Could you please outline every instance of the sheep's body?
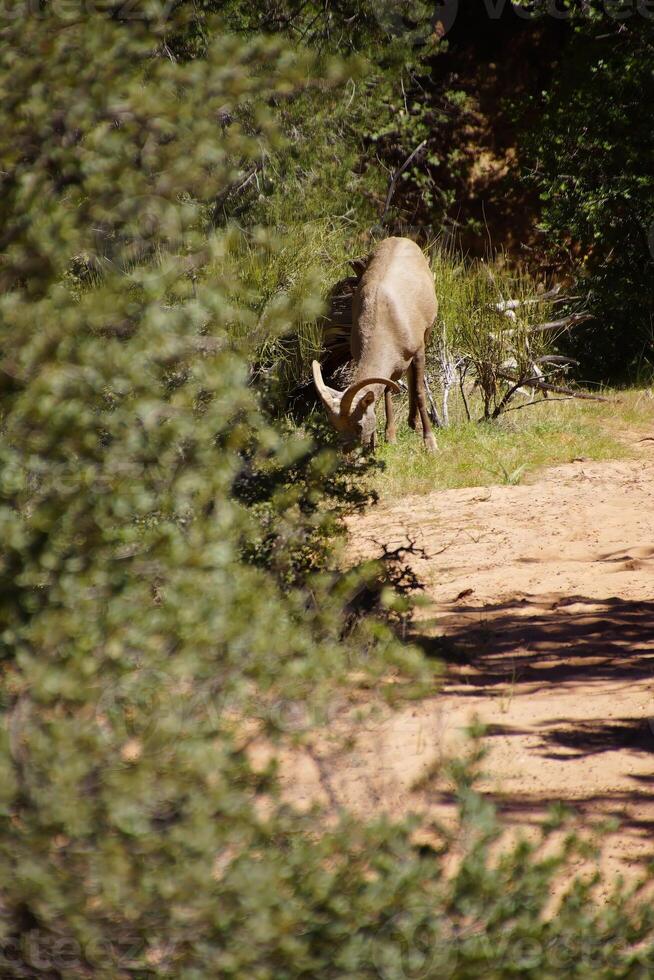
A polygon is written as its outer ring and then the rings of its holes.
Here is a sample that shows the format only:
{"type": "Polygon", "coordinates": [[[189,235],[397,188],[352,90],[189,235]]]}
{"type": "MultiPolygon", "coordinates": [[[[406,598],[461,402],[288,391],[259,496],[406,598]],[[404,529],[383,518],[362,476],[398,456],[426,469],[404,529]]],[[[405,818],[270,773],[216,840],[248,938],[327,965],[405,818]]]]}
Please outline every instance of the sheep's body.
{"type": "Polygon", "coordinates": [[[438,311],[432,272],[422,250],[411,240],[404,238],[388,238],[379,244],[367,265],[353,299],[353,320],[351,348],[354,365],[353,382],[345,392],[339,392],[324,385],[318,363],[314,361],[314,379],[331,421],[348,442],[359,441],[365,445],[374,445],[376,428],[375,403],[381,392],[385,392],[387,440],[394,441],[396,435],[390,391],[399,391],[396,382],[407,371],[410,401],[409,424],[415,429],[420,416],[425,444],[432,451],[436,446],[428,416],[424,387],[425,347],[438,311]]]}

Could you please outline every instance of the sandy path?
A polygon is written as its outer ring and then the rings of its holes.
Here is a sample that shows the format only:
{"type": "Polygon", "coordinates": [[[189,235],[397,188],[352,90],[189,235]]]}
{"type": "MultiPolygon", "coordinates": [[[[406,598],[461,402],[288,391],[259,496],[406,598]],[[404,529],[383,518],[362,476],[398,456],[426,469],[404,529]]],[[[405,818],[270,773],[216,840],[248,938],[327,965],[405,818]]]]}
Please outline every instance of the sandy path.
{"type": "Polygon", "coordinates": [[[531,485],[445,491],[380,506],[352,525],[354,557],[375,555],[374,539],[396,544],[412,538],[429,556],[411,563],[426,586],[429,603],[418,614],[415,631],[428,651],[447,662],[446,680],[439,694],[384,719],[355,725],[352,751],[334,753],[319,765],[313,757],[287,759],[282,770],[287,788],[296,801],[309,801],[330,792],[332,801],[367,815],[383,809],[395,816],[416,810],[444,814],[451,799],[437,763],[460,743],[463,728],[475,713],[488,727],[487,792],[495,795],[507,820],[523,827],[534,823],[552,801],[565,801],[587,821],[606,815],[619,816],[622,830],[607,837],[606,869],[631,875],[654,850],[654,443],[644,443],[640,461],[573,463],[543,472],[531,485]]]}

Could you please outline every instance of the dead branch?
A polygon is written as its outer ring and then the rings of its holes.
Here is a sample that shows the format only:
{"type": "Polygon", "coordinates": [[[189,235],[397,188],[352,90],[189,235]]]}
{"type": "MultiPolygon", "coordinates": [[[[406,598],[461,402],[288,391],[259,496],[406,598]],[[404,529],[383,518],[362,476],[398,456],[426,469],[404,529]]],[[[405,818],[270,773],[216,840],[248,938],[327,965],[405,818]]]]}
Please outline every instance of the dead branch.
{"type": "Polygon", "coordinates": [[[535,364],[549,364],[561,366],[578,366],[580,362],[575,359],[559,355],[544,355],[535,359],[535,364]]]}
{"type": "Polygon", "coordinates": [[[531,326],[527,328],[527,333],[542,333],[557,330],[568,330],[581,323],[594,318],[592,314],[588,313],[574,313],[561,319],[531,326]]]}
{"type": "Polygon", "coordinates": [[[542,295],[525,299],[512,299],[501,301],[493,305],[493,308],[502,313],[508,310],[513,310],[517,309],[521,306],[537,304],[543,302],[553,301],[558,297],[563,286],[557,285],[550,290],[542,295]]]}
{"type": "Polygon", "coordinates": [[[471,421],[471,415],[465,391],[465,380],[470,364],[469,360],[464,360],[459,367],[459,380],[461,396],[468,421],[471,421]]]}
{"type": "Polygon", "coordinates": [[[314,763],[318,772],[320,784],[328,800],[330,808],[333,812],[340,813],[342,809],[332,784],[329,770],[324,760],[312,745],[305,745],[305,750],[314,763]]]}
{"type": "Polygon", "coordinates": [[[449,409],[448,404],[450,391],[456,380],[456,368],[454,360],[443,349],[442,360],[442,377],[443,385],[442,408],[443,423],[445,427],[449,427],[449,409]]]}
{"type": "Polygon", "coordinates": [[[515,391],[518,387],[525,386],[533,387],[540,390],[553,392],[559,394],[563,394],[572,398],[605,402],[607,403],[613,400],[602,396],[574,390],[566,387],[549,383],[537,378],[523,379],[516,379],[514,376],[504,372],[498,372],[497,376],[515,385],[515,391]]]}
{"type": "MultiPolygon", "coordinates": [[[[594,318],[592,314],[588,313],[574,313],[559,320],[547,322],[530,326],[525,328],[525,333],[530,334],[543,333],[558,330],[563,332],[571,329],[575,326],[581,323],[594,318]]],[[[501,337],[505,338],[509,338],[513,336],[518,332],[518,328],[502,330],[501,335],[490,333],[491,338],[497,342],[501,337]]],[[[509,316],[510,312],[510,319],[515,320],[515,315],[511,310],[503,315],[509,316]]]]}
{"type": "Polygon", "coordinates": [[[245,174],[241,173],[236,180],[231,183],[219,193],[215,200],[212,215],[212,225],[216,226],[220,219],[221,209],[227,202],[230,198],[239,194],[254,180],[258,180],[258,175],[263,169],[263,161],[256,161],[245,174]]]}
{"type": "Polygon", "coordinates": [[[561,401],[573,400],[574,396],[563,396],[556,398],[544,398],[523,402],[521,404],[508,407],[504,410],[503,414],[514,411],[532,407],[532,406],[543,403],[552,404],[550,403],[561,401]]]}
{"type": "Polygon", "coordinates": [[[397,183],[400,177],[407,169],[418,154],[427,144],[426,138],[416,147],[392,177],[389,186],[384,208],[380,218],[380,223],[382,225],[390,206],[396,187],[397,183]]]}
{"type": "MultiPolygon", "coordinates": [[[[498,418],[503,412],[511,399],[521,387],[528,386],[535,387],[535,383],[538,379],[537,375],[529,379],[521,378],[517,380],[510,376],[510,380],[514,382],[504,395],[499,403],[495,407],[490,417],[493,420],[498,418]]],[[[498,372],[498,377],[507,379],[507,375],[498,372]]],[[[487,409],[484,414],[484,419],[489,418],[487,409]]]]}

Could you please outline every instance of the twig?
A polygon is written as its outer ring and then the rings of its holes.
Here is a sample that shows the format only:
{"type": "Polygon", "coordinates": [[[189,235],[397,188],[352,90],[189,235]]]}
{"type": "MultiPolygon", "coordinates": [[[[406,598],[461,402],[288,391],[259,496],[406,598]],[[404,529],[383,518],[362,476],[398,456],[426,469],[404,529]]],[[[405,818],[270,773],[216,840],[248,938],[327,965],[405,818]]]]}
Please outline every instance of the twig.
{"type": "MultiPolygon", "coordinates": [[[[516,382],[507,391],[499,403],[495,407],[490,417],[493,420],[498,418],[500,414],[504,411],[506,406],[515,393],[522,387],[528,385],[532,386],[537,379],[536,377],[529,379],[520,379],[516,381],[512,378],[498,372],[498,377],[510,380],[516,382]]],[[[484,418],[488,418],[488,413],[486,410],[484,418]]]]}
{"type": "Polygon", "coordinates": [[[545,403],[550,404],[553,402],[561,401],[574,400],[575,396],[569,395],[567,396],[563,396],[556,398],[547,398],[537,399],[533,401],[527,401],[520,404],[509,407],[504,410],[503,414],[533,406],[537,404],[545,403]]]}
{"type": "MultiPolygon", "coordinates": [[[[557,330],[565,331],[571,329],[578,324],[594,318],[593,314],[587,313],[575,313],[559,320],[534,325],[526,328],[525,333],[529,334],[542,333],[557,330]]],[[[514,336],[518,331],[517,329],[509,329],[501,331],[501,336],[505,338],[514,336]]],[[[492,332],[490,335],[494,341],[499,341],[499,336],[492,332]]],[[[515,315],[511,310],[502,315],[508,316],[511,312],[511,319],[515,319],[515,315]]]]}
{"type": "Polygon", "coordinates": [[[172,63],[175,64],[177,63],[177,59],[166,42],[164,40],[163,45],[163,50],[169,58],[172,63]]]}
{"type": "Polygon", "coordinates": [[[328,799],[330,807],[333,811],[338,812],[342,809],[332,786],[328,770],[323,759],[319,755],[317,751],[311,746],[307,745],[305,749],[317,768],[320,783],[328,799]]]}
{"type": "Polygon", "coordinates": [[[465,378],[470,365],[470,361],[465,361],[459,371],[460,387],[461,396],[468,421],[471,421],[471,415],[467,399],[465,393],[464,382],[465,384],[465,378]]]}
{"type": "Polygon", "coordinates": [[[543,355],[543,356],[536,358],[534,363],[539,364],[551,364],[563,366],[578,366],[580,362],[572,358],[559,355],[543,355]]]}
{"type": "Polygon", "coordinates": [[[352,84],[352,93],[349,100],[345,110],[349,109],[356,94],[356,84],[353,79],[348,79],[352,84]]]}
{"type": "Polygon", "coordinates": [[[239,178],[223,190],[217,197],[214,206],[212,218],[212,224],[215,225],[218,223],[220,208],[226,203],[229,198],[242,192],[254,178],[258,179],[258,175],[263,166],[263,162],[256,162],[250,172],[244,176],[240,174],[239,178]]]}
{"type": "Polygon", "coordinates": [[[581,323],[594,318],[592,314],[588,313],[575,313],[561,319],[531,326],[527,331],[529,333],[542,333],[555,330],[567,330],[581,323]]]}
{"type": "Polygon", "coordinates": [[[400,177],[406,170],[417,155],[426,145],[428,141],[425,139],[416,147],[392,177],[390,183],[383,211],[380,218],[380,223],[383,223],[390,206],[392,198],[394,194],[397,183],[400,177]]]}
{"type": "Polygon", "coordinates": [[[521,306],[537,304],[543,302],[552,301],[558,297],[563,286],[557,285],[547,292],[539,296],[526,299],[510,299],[493,304],[494,308],[499,312],[504,312],[508,310],[515,310],[521,306]]]}
{"type": "Polygon", "coordinates": [[[443,423],[445,427],[449,427],[449,411],[448,407],[449,395],[452,386],[455,382],[455,367],[453,362],[444,349],[442,357],[442,371],[443,385],[442,408],[443,423]]]}
{"type": "Polygon", "coordinates": [[[405,107],[405,109],[408,116],[409,112],[406,93],[403,82],[403,78],[401,77],[401,79],[400,77],[402,93],[405,107]]]}

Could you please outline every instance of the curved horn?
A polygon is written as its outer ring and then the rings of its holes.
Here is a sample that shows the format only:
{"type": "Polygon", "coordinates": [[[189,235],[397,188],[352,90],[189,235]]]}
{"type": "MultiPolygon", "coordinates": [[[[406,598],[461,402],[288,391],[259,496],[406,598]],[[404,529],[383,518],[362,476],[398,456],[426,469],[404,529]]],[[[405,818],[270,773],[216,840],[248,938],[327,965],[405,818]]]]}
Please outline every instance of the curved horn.
{"type": "Polygon", "coordinates": [[[323,379],[320,363],[316,360],[312,360],[312,367],[313,377],[315,386],[322,400],[331,411],[338,413],[342,393],[326,385],[323,379]]]}
{"type": "Polygon", "coordinates": [[[371,385],[379,384],[388,388],[396,394],[400,392],[400,387],[393,381],[387,378],[375,377],[356,382],[348,387],[344,393],[340,402],[340,412],[342,416],[347,416],[350,412],[354,398],[360,390],[371,385]]]}

